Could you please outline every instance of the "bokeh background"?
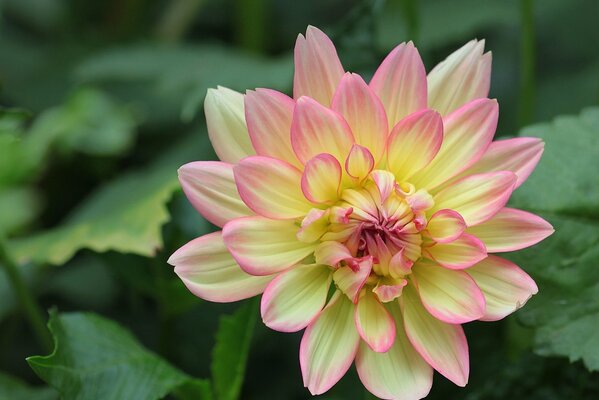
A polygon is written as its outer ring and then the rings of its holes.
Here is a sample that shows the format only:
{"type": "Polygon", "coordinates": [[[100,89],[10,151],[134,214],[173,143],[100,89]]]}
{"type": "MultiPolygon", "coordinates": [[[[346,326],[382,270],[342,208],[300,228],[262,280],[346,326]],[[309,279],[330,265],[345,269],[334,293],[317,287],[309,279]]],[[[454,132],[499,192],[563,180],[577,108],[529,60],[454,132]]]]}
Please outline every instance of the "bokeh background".
{"type": "MultiPolygon", "coordinates": [[[[541,291],[525,308],[501,322],[467,324],[472,370],[469,386],[461,390],[436,374],[430,399],[599,399],[599,359],[599,70],[599,3],[595,0],[303,0],[0,0],[0,244],[0,399],[57,399],[60,391],[65,399],[151,399],[166,396],[179,399],[308,399],[302,384],[297,352],[301,335],[272,332],[260,323],[255,300],[225,305],[204,302],[188,293],[165,260],[184,242],[216,229],[194,212],[179,189],[175,169],[187,161],[215,158],[207,137],[202,105],[207,88],[221,85],[241,91],[257,87],[269,87],[290,93],[293,73],[292,51],[296,36],[310,25],[321,27],[334,40],[345,68],[369,78],[386,53],[401,41],[414,40],[428,70],[471,38],[486,39],[486,48],[493,52],[492,94],[500,103],[499,138],[524,134],[544,137],[547,142],[545,157],[527,184],[515,193],[512,205],[539,212],[558,229],[552,239],[511,257],[538,281],[541,291]],[[44,328],[50,309],[59,349],[52,359],[25,357],[50,354],[53,346],[44,328]]],[[[369,399],[353,370],[322,399],[369,399]]]]}

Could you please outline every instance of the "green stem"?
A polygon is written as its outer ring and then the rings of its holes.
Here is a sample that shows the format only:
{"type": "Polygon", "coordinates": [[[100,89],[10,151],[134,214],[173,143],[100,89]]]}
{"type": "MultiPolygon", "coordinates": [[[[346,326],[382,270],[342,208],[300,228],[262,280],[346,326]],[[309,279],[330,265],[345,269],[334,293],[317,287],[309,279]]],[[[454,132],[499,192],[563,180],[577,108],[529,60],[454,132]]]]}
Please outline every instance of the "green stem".
{"type": "Polygon", "coordinates": [[[521,127],[531,122],[534,114],[535,96],[535,45],[534,22],[534,0],[521,0],[521,27],[522,31],[521,40],[521,79],[519,113],[519,120],[521,127]]]}
{"type": "Polygon", "coordinates": [[[43,314],[33,295],[25,284],[16,264],[8,253],[3,239],[0,237],[0,263],[4,268],[21,307],[27,318],[33,330],[36,335],[41,346],[48,351],[52,351],[52,338],[46,326],[43,314]]]}
{"type": "Polygon", "coordinates": [[[173,0],[163,15],[156,28],[156,37],[161,41],[171,43],[178,42],[187,32],[204,2],[204,0],[173,0]]]}
{"type": "Polygon", "coordinates": [[[267,26],[267,17],[268,5],[265,0],[235,0],[235,30],[236,40],[239,46],[249,51],[257,53],[262,53],[266,50],[267,26]]]}

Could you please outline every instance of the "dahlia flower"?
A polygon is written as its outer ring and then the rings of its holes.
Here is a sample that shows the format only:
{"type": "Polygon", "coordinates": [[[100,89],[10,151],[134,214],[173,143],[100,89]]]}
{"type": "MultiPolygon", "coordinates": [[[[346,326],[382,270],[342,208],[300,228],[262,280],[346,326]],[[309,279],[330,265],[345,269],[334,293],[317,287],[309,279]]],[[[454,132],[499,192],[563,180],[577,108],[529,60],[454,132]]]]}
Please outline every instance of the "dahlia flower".
{"type": "Polygon", "coordinates": [[[213,302],[231,302],[262,294],[261,313],[265,325],[281,332],[294,332],[306,328],[300,346],[300,363],[304,384],[314,395],[328,391],[355,362],[360,379],[368,390],[382,399],[419,399],[429,394],[434,369],[459,386],[467,385],[469,370],[468,346],[461,324],[475,320],[496,321],[520,308],[538,290],[533,280],[515,264],[491,253],[513,251],[535,244],[553,232],[551,225],[532,213],[504,207],[512,192],[528,178],[544,150],[541,139],[521,137],[492,142],[498,119],[498,102],[488,98],[492,54],[484,52],[484,41],[471,41],[427,73],[413,43],[401,43],[385,58],[368,84],[357,74],[344,71],[332,42],[323,32],[311,26],[296,41],[293,98],[274,90],[258,89],[241,94],[223,87],[209,90],[204,104],[209,134],[220,161],[196,161],[180,167],[179,178],[187,198],[204,217],[223,230],[194,239],[175,252],[168,262],[192,293],[213,302]]]}

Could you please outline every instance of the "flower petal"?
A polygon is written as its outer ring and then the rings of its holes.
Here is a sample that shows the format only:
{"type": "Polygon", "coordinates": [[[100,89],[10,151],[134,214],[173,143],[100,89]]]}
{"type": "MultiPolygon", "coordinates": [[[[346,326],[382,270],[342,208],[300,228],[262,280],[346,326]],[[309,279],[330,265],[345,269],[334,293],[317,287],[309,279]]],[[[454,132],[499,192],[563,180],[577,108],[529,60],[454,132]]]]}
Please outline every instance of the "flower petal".
{"type": "Polygon", "coordinates": [[[450,243],[438,243],[429,248],[423,249],[428,255],[438,263],[443,266],[450,269],[464,269],[469,267],[484,259],[487,255],[485,247],[482,241],[475,237],[464,233],[461,237],[450,243]]]}
{"type": "Polygon", "coordinates": [[[465,105],[443,118],[444,128],[444,135],[443,142],[439,151],[433,160],[423,169],[414,175],[410,182],[417,187],[424,188],[430,191],[469,167],[481,158],[491,142],[497,125],[498,115],[498,105],[496,100],[484,99],[477,99],[465,105]]]}
{"type": "Polygon", "coordinates": [[[196,210],[212,223],[220,227],[230,220],[241,217],[255,214],[242,202],[238,193],[233,174],[233,166],[229,163],[209,161],[201,161],[199,162],[192,162],[184,165],[178,170],[179,180],[187,197],[196,210]]]}
{"type": "Polygon", "coordinates": [[[457,385],[462,387],[467,384],[469,372],[469,359],[467,342],[461,325],[447,324],[431,316],[423,306],[415,289],[409,284],[403,291],[401,306],[407,336],[418,353],[437,371],[457,385]]]}
{"type": "Polygon", "coordinates": [[[359,336],[355,328],[353,318],[353,304],[338,290],[333,296],[328,304],[315,321],[310,324],[303,335],[300,347],[300,363],[304,384],[314,396],[328,391],[347,372],[353,361],[360,341],[359,336]]]}
{"type": "Polygon", "coordinates": [[[312,158],[305,164],[305,168],[301,178],[301,189],[305,197],[309,200],[315,203],[332,203],[338,200],[342,173],[341,165],[335,157],[327,153],[322,153],[312,158]]]}
{"type": "Polygon", "coordinates": [[[292,149],[290,135],[293,112],[295,102],[286,95],[274,90],[260,88],[253,91],[248,91],[245,97],[245,116],[252,145],[258,155],[266,156],[283,160],[297,167],[302,167],[292,149]]]}
{"type": "Polygon", "coordinates": [[[301,190],[302,173],[297,169],[284,161],[268,157],[258,156],[252,156],[242,160],[233,169],[238,191],[241,198],[248,207],[258,214],[269,218],[280,219],[302,217],[313,207],[306,199],[301,190]]]}
{"type": "Polygon", "coordinates": [[[241,159],[247,156],[256,154],[250,140],[245,120],[244,109],[244,97],[242,94],[224,87],[219,87],[216,89],[208,89],[204,104],[205,113],[209,137],[214,149],[220,160],[230,163],[236,163],[241,159]]]}
{"type": "Polygon", "coordinates": [[[427,93],[426,72],[418,51],[411,42],[399,44],[383,61],[375,73],[369,85],[380,99],[385,109],[390,129],[406,116],[416,111],[426,108],[427,102],[427,93]]]}
{"type": "Polygon", "coordinates": [[[272,280],[274,276],[252,276],[243,271],[233,258],[224,244],[220,230],[195,239],[180,248],[169,258],[168,263],[175,266],[175,272],[191,292],[197,296],[209,301],[218,302],[232,302],[255,296],[263,292],[268,283],[272,280]]]}
{"type": "Polygon", "coordinates": [[[299,228],[292,220],[272,220],[258,216],[235,219],[229,222],[223,227],[223,239],[228,249],[244,271],[253,275],[268,275],[285,270],[302,260],[313,252],[316,244],[309,244],[298,241],[296,235],[299,228]]]}
{"type": "Polygon", "coordinates": [[[380,160],[383,155],[388,131],[388,124],[386,115],[382,103],[373,91],[359,75],[352,73],[346,73],[343,77],[334,95],[331,108],[343,116],[349,125],[354,136],[357,144],[365,147],[370,150],[374,159],[376,165],[380,160]]]}
{"type": "Polygon", "coordinates": [[[261,313],[264,323],[272,329],[283,332],[294,332],[305,328],[320,312],[325,304],[332,277],[332,273],[329,267],[321,265],[299,265],[279,275],[268,285],[262,297],[261,304],[261,313]]]}
{"type": "Polygon", "coordinates": [[[442,209],[450,209],[459,213],[469,227],[479,224],[490,219],[505,206],[513,190],[516,181],[516,177],[514,173],[507,171],[496,172],[474,175],[463,178],[434,196],[435,206],[429,211],[432,213],[442,209]]]}
{"type": "Polygon", "coordinates": [[[397,303],[390,303],[387,307],[395,320],[397,336],[391,349],[385,353],[378,353],[371,350],[363,341],[360,346],[355,361],[360,379],[366,388],[377,397],[384,399],[418,400],[426,396],[431,389],[433,377],[433,370],[416,351],[409,341],[404,330],[403,320],[397,303]]]}
{"type": "Polygon", "coordinates": [[[414,113],[405,118],[394,127],[389,137],[387,145],[387,165],[389,170],[392,171],[400,182],[406,181],[413,175],[428,165],[434,158],[438,152],[443,142],[443,122],[440,115],[436,111],[430,110],[422,110],[414,113]]]}
{"type": "Polygon", "coordinates": [[[359,334],[372,350],[378,352],[385,352],[389,350],[393,344],[396,334],[395,327],[395,323],[391,315],[385,308],[371,290],[365,290],[363,294],[356,305],[354,315],[355,324],[359,334]]]}
{"type": "Polygon", "coordinates": [[[492,255],[469,269],[467,273],[471,276],[482,291],[486,300],[486,310],[485,314],[480,320],[493,321],[501,319],[505,317],[523,306],[532,296],[538,292],[537,286],[532,278],[517,266],[509,261],[499,257],[492,255]]]}
{"type": "Polygon", "coordinates": [[[534,245],[552,234],[554,231],[553,227],[546,221],[540,217],[525,211],[509,208],[504,208],[490,219],[478,225],[468,228],[467,232],[481,239],[487,248],[487,252],[503,252],[519,250],[534,245]]]}
{"type": "Polygon", "coordinates": [[[305,38],[301,33],[297,39],[294,52],[294,62],[295,66],[294,83],[293,91],[295,99],[305,96],[309,96],[324,105],[329,106],[336,88],[343,75],[344,71],[338,56],[334,45],[327,35],[317,28],[310,26],[307,29],[305,38]]]}
{"type": "Polygon", "coordinates": [[[316,155],[323,153],[330,153],[341,162],[345,160],[354,142],[354,138],[348,124],[341,115],[334,111],[321,105],[314,100],[308,97],[302,97],[298,99],[294,112],[291,131],[291,138],[292,146],[299,160],[305,163],[316,155]]]}
{"type": "Polygon", "coordinates": [[[453,241],[460,237],[466,228],[466,223],[460,214],[455,211],[447,209],[443,209],[438,211],[431,216],[426,227],[427,232],[434,241],[440,243],[448,243],[453,241]]]}
{"type": "Polygon", "coordinates": [[[490,52],[484,54],[484,41],[471,40],[430,71],[427,78],[428,86],[428,106],[445,115],[474,99],[488,97],[491,77],[491,65],[492,57],[490,52]]]}
{"type": "Polygon", "coordinates": [[[515,173],[517,177],[515,188],[519,187],[528,177],[533,171],[540,159],[544,150],[544,143],[540,138],[522,137],[517,138],[507,139],[492,142],[487,150],[480,159],[469,168],[451,180],[453,181],[465,176],[481,173],[500,171],[511,171],[515,173]]]}
{"type": "Polygon", "coordinates": [[[452,324],[461,324],[481,318],[485,312],[485,299],[482,292],[471,277],[466,272],[447,269],[422,259],[413,266],[413,273],[421,300],[427,311],[439,320],[452,324]]]}

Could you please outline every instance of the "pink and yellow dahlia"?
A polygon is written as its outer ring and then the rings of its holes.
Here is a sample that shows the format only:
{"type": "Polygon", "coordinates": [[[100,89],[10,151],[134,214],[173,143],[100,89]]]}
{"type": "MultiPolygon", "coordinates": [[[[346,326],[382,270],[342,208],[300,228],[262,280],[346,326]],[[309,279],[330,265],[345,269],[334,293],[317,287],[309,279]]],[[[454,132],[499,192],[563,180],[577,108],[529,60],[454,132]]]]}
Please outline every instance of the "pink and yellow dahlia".
{"type": "Polygon", "coordinates": [[[385,58],[368,84],[359,75],[344,71],[330,38],[311,26],[296,41],[293,97],[264,88],[242,94],[222,87],[209,90],[204,104],[210,139],[221,162],[202,161],[185,164],[178,172],[185,193],[198,212],[223,230],[194,239],[174,253],[169,261],[190,291],[202,298],[217,302],[231,302],[261,294],[261,315],[266,326],[288,333],[306,328],[299,351],[304,384],[314,395],[328,391],[355,362],[360,379],[369,391],[383,399],[418,399],[428,395],[434,369],[459,386],[466,385],[469,373],[468,347],[461,324],[475,320],[499,320],[521,307],[538,290],[533,280],[515,264],[491,254],[517,250],[535,244],[553,232],[551,225],[532,213],[505,207],[512,191],[525,181],[542,155],[543,143],[539,139],[522,137],[492,142],[498,119],[498,103],[488,98],[492,54],[484,52],[483,41],[470,41],[427,74],[418,52],[411,42],[400,44],[385,58]]]}

